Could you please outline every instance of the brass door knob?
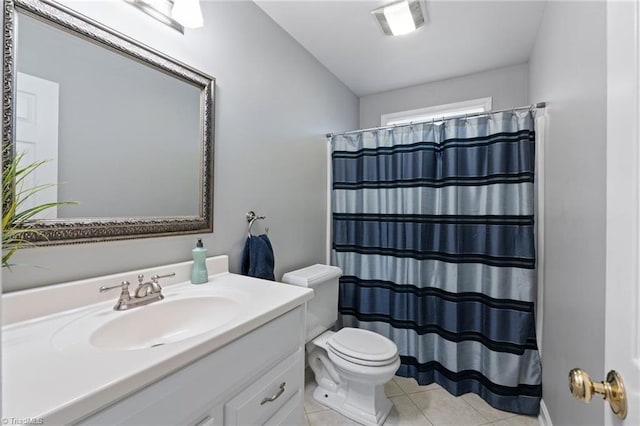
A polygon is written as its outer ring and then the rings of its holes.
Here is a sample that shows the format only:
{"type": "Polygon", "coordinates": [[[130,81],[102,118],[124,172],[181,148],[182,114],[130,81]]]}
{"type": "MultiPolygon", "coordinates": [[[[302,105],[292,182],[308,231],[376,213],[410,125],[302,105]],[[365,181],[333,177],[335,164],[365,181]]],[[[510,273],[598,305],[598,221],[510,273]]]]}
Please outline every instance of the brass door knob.
{"type": "Polygon", "coordinates": [[[575,368],[570,371],[569,376],[569,387],[572,394],[575,398],[586,403],[590,401],[594,394],[602,395],[604,400],[608,401],[611,409],[615,415],[621,419],[625,419],[627,415],[627,401],[625,388],[621,376],[614,370],[609,371],[606,382],[593,382],[587,373],[579,368],[575,368]]]}

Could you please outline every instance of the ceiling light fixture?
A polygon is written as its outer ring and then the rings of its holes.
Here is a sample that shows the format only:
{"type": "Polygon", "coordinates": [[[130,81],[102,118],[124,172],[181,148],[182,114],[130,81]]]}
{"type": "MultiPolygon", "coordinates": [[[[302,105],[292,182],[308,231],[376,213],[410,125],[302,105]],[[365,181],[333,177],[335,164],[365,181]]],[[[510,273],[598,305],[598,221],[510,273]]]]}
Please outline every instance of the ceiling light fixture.
{"type": "Polygon", "coordinates": [[[376,9],[371,12],[376,18],[381,28],[386,35],[391,35],[395,36],[410,33],[423,25],[425,21],[420,0],[403,0],[398,2],[392,3],[376,9]]]}
{"type": "Polygon", "coordinates": [[[148,15],[161,22],[173,28],[182,34],[184,34],[184,26],[171,17],[171,12],[174,2],[173,0],[123,0],[126,2],[134,6],[148,15]]]}
{"type": "Polygon", "coordinates": [[[203,26],[203,16],[200,7],[199,0],[174,0],[174,4],[171,12],[171,16],[185,27],[190,28],[198,28],[203,26]]]}

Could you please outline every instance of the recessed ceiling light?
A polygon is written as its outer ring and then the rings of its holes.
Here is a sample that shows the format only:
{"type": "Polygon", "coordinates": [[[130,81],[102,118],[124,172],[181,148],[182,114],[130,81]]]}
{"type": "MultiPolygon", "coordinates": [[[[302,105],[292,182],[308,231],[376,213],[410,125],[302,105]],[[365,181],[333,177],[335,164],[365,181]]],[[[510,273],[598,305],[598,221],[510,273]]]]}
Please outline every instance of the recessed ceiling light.
{"type": "Polygon", "coordinates": [[[411,32],[423,25],[425,21],[420,0],[404,0],[392,3],[376,9],[371,12],[377,19],[383,31],[386,35],[403,35],[411,32]]]}

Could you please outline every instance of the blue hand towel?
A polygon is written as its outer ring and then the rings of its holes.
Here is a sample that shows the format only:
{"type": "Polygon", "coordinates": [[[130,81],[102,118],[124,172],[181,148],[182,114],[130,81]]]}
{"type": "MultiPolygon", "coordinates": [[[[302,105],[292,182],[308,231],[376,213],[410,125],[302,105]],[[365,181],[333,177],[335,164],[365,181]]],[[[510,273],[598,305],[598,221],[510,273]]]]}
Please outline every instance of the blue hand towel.
{"type": "Polygon", "coordinates": [[[263,234],[258,236],[249,236],[246,241],[244,246],[241,264],[241,272],[243,275],[275,281],[274,270],[274,255],[271,243],[267,235],[263,234]]]}

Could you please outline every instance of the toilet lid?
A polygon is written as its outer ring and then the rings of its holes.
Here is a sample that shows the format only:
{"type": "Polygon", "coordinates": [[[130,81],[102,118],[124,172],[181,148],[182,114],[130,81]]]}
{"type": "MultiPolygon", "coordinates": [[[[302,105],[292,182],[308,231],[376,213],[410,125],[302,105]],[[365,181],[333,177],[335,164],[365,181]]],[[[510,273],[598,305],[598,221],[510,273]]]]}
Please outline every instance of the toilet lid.
{"type": "Polygon", "coordinates": [[[379,334],[364,329],[348,328],[344,328],[334,334],[328,339],[327,344],[331,351],[345,360],[365,365],[385,365],[394,362],[398,355],[397,346],[389,339],[379,334]]]}

